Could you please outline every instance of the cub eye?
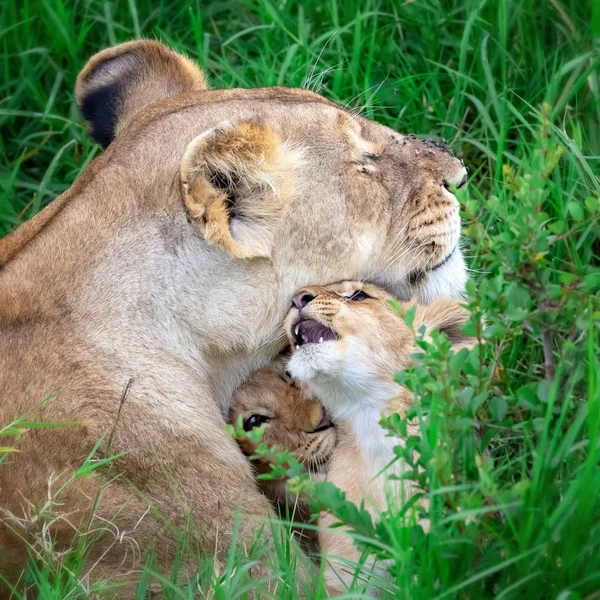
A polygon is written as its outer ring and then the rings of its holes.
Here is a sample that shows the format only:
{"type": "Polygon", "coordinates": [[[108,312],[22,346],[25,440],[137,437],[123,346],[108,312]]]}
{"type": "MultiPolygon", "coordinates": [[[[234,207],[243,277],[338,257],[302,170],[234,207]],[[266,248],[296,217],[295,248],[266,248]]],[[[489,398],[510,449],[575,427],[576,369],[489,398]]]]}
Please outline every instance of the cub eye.
{"type": "Polygon", "coordinates": [[[358,290],[348,297],[348,300],[353,301],[362,301],[373,298],[370,296],[365,292],[361,290],[358,290]]]}
{"type": "Polygon", "coordinates": [[[248,432],[255,428],[260,427],[264,423],[269,420],[269,417],[262,415],[258,414],[254,414],[244,420],[243,427],[244,431],[248,432]]]}

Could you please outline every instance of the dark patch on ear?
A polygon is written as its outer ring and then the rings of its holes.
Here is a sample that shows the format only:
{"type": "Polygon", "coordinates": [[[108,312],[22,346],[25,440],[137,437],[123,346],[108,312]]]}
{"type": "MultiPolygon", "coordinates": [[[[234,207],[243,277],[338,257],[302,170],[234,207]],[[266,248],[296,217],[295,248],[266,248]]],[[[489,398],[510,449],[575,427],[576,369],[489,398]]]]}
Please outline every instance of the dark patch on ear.
{"type": "Polygon", "coordinates": [[[210,181],[211,185],[223,193],[226,197],[226,206],[230,220],[239,216],[238,205],[239,198],[236,191],[240,184],[239,177],[235,174],[225,174],[219,171],[215,171],[210,174],[210,181]]]}
{"type": "Polygon", "coordinates": [[[115,138],[118,124],[124,104],[126,89],[138,80],[138,72],[142,67],[139,58],[132,52],[125,52],[98,65],[85,76],[86,88],[80,97],[79,110],[88,124],[89,133],[93,140],[105,149],[115,138]],[[114,80],[110,81],[112,72],[119,74],[114,80]],[[100,82],[100,85],[94,85],[93,81],[100,82]]]}
{"type": "Polygon", "coordinates": [[[203,74],[193,62],[159,43],[151,40],[139,40],[108,48],[92,56],[79,75],[76,84],[76,98],[79,109],[86,121],[91,137],[103,147],[107,147],[131,118],[141,110],[152,103],[190,91],[207,89],[203,74]]]}
{"type": "Polygon", "coordinates": [[[101,146],[105,148],[111,143],[115,136],[120,106],[122,101],[123,85],[118,81],[103,87],[100,87],[84,97],[80,107],[81,114],[88,123],[90,136],[101,146]]]}

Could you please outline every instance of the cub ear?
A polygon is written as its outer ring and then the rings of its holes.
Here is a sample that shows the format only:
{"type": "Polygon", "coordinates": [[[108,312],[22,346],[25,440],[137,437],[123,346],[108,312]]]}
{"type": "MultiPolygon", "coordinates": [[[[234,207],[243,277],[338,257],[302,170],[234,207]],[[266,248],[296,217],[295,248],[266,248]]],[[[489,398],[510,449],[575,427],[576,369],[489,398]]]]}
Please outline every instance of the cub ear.
{"type": "Polygon", "coordinates": [[[465,335],[461,330],[468,320],[470,315],[469,311],[462,306],[458,299],[436,299],[428,305],[419,305],[418,304],[413,325],[416,332],[424,324],[426,328],[426,337],[430,334],[432,330],[437,329],[445,333],[455,350],[463,348],[471,348],[477,343],[477,339],[465,335]]]}
{"type": "Polygon", "coordinates": [[[145,106],[166,98],[176,96],[188,91],[206,89],[207,85],[202,71],[190,60],[155,41],[143,40],[124,43],[104,50],[92,56],[78,76],[75,90],[78,107],[87,124],[91,137],[104,148],[112,141],[127,120],[145,106]]]}
{"type": "Polygon", "coordinates": [[[294,166],[294,151],[286,147],[276,132],[263,122],[250,120],[240,120],[234,123],[225,122],[201,134],[188,145],[181,166],[181,182],[184,201],[190,216],[209,243],[221,245],[228,253],[237,258],[269,257],[272,251],[274,235],[293,195],[292,185],[294,166]]]}

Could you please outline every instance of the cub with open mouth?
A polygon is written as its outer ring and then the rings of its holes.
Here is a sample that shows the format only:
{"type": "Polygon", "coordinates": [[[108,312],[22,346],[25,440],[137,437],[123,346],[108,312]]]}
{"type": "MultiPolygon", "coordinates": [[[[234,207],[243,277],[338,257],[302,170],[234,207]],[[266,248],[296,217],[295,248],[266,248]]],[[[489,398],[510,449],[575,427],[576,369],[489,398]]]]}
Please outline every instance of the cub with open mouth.
{"type": "MultiPolygon", "coordinates": [[[[405,414],[413,401],[412,394],[394,381],[394,373],[410,365],[410,356],[416,350],[414,334],[397,310],[388,302],[395,299],[382,289],[370,284],[354,282],[341,282],[332,285],[305,288],[295,294],[285,324],[293,354],[288,364],[288,370],[295,379],[305,382],[330,413],[338,430],[338,441],[331,458],[327,479],[346,492],[347,498],[359,506],[362,500],[375,517],[393,499],[400,505],[408,500],[415,491],[407,481],[391,480],[379,475],[394,459],[393,447],[402,444],[402,440],[389,437],[379,424],[381,416],[396,413],[405,414]]],[[[355,564],[360,557],[348,536],[327,528],[334,519],[323,515],[318,523],[324,528],[318,533],[322,551],[330,557],[325,572],[328,591],[341,594],[354,577],[355,564]]],[[[463,335],[461,330],[469,315],[457,299],[439,299],[428,305],[417,305],[412,328],[417,332],[424,324],[427,337],[434,328],[445,332],[455,349],[472,346],[476,341],[463,335]]],[[[402,475],[402,466],[397,460],[387,472],[402,475]]],[[[399,303],[406,312],[412,303],[399,303]]]]}

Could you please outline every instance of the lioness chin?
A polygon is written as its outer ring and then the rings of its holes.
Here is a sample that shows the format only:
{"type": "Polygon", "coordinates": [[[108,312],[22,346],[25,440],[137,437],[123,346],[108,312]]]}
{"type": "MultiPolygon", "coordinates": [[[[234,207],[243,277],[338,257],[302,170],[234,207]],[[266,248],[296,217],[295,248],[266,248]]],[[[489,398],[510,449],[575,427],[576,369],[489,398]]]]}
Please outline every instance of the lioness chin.
{"type": "Polygon", "coordinates": [[[422,299],[461,294],[466,276],[458,241],[460,230],[458,204],[451,190],[465,182],[466,170],[443,146],[427,143],[352,114],[310,91],[284,88],[209,90],[197,65],[155,41],[136,41],[109,48],[92,57],[79,75],[75,96],[92,136],[107,150],[92,162],[74,185],[36,216],[0,242],[0,426],[23,414],[26,420],[76,424],[60,428],[30,428],[22,434],[17,452],[0,465],[0,573],[15,582],[28,556],[25,542],[35,549],[51,538],[58,557],[79,535],[103,527],[107,532],[89,551],[86,578],[132,581],[151,549],[165,571],[175,557],[176,531],[190,516],[195,527],[191,545],[212,555],[228,550],[238,509],[244,513],[237,540],[249,548],[271,509],[254,482],[250,467],[224,426],[232,391],[252,372],[270,361],[283,346],[280,330],[292,293],[300,287],[344,279],[376,280],[404,298],[416,294],[422,299]],[[100,439],[94,459],[116,456],[103,479],[99,472],[65,487],[57,484],[90,456],[100,439]]]}

